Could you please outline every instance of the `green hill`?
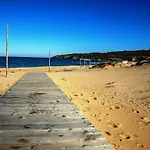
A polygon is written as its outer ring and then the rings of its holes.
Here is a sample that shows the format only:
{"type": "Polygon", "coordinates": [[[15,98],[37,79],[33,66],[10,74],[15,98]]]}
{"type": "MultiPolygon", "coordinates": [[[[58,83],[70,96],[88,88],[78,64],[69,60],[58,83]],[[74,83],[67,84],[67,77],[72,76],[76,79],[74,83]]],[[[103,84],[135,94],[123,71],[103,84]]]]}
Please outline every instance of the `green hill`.
{"type": "Polygon", "coordinates": [[[90,53],[79,53],[69,54],[61,55],[57,55],[53,58],[58,58],[73,59],[87,59],[102,60],[104,61],[109,60],[130,60],[128,61],[133,60],[131,59],[135,57],[138,60],[142,60],[146,58],[150,57],[150,50],[141,50],[129,51],[123,50],[125,51],[118,51],[112,52],[100,53],[96,52],[90,53]]]}

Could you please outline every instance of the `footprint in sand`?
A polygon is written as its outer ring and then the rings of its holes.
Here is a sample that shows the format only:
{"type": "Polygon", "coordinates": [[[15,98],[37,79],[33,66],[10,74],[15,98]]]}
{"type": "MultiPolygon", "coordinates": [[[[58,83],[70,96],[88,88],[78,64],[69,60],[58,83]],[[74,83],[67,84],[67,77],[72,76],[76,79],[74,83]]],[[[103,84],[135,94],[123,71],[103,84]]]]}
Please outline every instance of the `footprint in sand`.
{"type": "Polygon", "coordinates": [[[139,113],[139,111],[137,110],[132,110],[133,113],[139,113]]]}
{"type": "Polygon", "coordinates": [[[121,126],[120,125],[119,123],[115,123],[112,122],[108,123],[108,127],[109,126],[113,128],[117,128],[121,126]]]}
{"type": "Polygon", "coordinates": [[[75,92],[71,92],[74,94],[71,95],[75,96],[77,96],[79,95],[75,92]]]}
{"type": "MultiPolygon", "coordinates": [[[[93,100],[97,100],[97,97],[93,97],[93,100]]],[[[92,92],[93,96],[95,95],[95,92],[92,92]]]]}
{"type": "MultiPolygon", "coordinates": [[[[141,117],[141,121],[137,121],[137,123],[139,123],[141,125],[147,126],[150,122],[148,118],[144,117],[141,117]]],[[[144,129],[142,126],[139,128],[144,129]]]]}
{"type": "Polygon", "coordinates": [[[140,137],[136,134],[132,135],[136,138],[140,137]]]}
{"type": "Polygon", "coordinates": [[[106,83],[106,85],[111,85],[115,83],[116,82],[110,82],[106,83]]]}
{"type": "MultiPolygon", "coordinates": [[[[143,121],[139,121],[141,122],[138,122],[140,125],[144,125],[145,126],[149,124],[143,121]]],[[[140,128],[141,129],[145,129],[141,126],[140,128]]]]}
{"type": "Polygon", "coordinates": [[[120,137],[123,139],[127,139],[127,140],[131,139],[131,136],[128,134],[120,134],[120,137]]]}
{"type": "Polygon", "coordinates": [[[77,97],[79,95],[75,94],[73,95],[77,97]]]}
{"type": "Polygon", "coordinates": [[[107,113],[107,114],[104,115],[109,116],[111,115],[107,113]]]}
{"type": "Polygon", "coordinates": [[[95,114],[91,114],[91,116],[95,118],[97,115],[95,114]]]}
{"type": "Polygon", "coordinates": [[[116,105],[111,105],[113,106],[109,106],[111,107],[107,109],[114,109],[112,110],[119,109],[120,109],[120,107],[116,105]]]}
{"type": "Polygon", "coordinates": [[[105,105],[104,101],[103,103],[102,101],[101,105],[105,105]]]}
{"type": "Polygon", "coordinates": [[[121,142],[124,140],[120,139],[118,140],[121,142]]]}
{"type": "Polygon", "coordinates": [[[127,101],[132,104],[133,104],[133,101],[131,100],[127,101]]]}
{"type": "Polygon", "coordinates": [[[150,123],[150,119],[145,117],[141,117],[142,120],[148,124],[150,123]]]}
{"type": "Polygon", "coordinates": [[[95,100],[97,100],[97,97],[92,98],[95,100]]]}
{"type": "Polygon", "coordinates": [[[88,100],[85,101],[88,103],[90,103],[90,101],[88,100]]]}
{"type": "Polygon", "coordinates": [[[106,84],[105,88],[110,88],[115,87],[114,84],[114,82],[110,82],[106,84]]]}
{"type": "Polygon", "coordinates": [[[67,80],[64,78],[59,79],[65,81],[67,80]]]}
{"type": "Polygon", "coordinates": [[[112,146],[116,147],[116,144],[112,143],[111,142],[112,146]]]}
{"type": "Polygon", "coordinates": [[[111,136],[111,133],[107,131],[108,132],[104,132],[109,136],[111,136]]]}
{"type": "Polygon", "coordinates": [[[143,148],[145,146],[142,144],[137,143],[137,147],[143,148]]]}

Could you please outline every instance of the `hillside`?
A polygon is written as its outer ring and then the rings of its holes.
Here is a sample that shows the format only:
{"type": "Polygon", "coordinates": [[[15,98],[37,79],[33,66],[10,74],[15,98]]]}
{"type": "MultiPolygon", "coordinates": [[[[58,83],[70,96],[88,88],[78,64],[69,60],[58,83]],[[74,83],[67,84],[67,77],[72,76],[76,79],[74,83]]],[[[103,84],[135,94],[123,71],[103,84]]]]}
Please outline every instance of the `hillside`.
{"type": "Polygon", "coordinates": [[[98,53],[99,52],[91,53],[79,53],[69,54],[61,55],[57,55],[53,58],[58,58],[73,59],[83,59],[81,58],[89,59],[93,59],[98,60],[98,59],[106,61],[105,60],[130,60],[128,61],[133,60],[131,59],[135,57],[138,60],[142,60],[148,57],[150,57],[150,49],[148,50],[144,50],[128,51],[118,51],[114,52],[98,53]]]}

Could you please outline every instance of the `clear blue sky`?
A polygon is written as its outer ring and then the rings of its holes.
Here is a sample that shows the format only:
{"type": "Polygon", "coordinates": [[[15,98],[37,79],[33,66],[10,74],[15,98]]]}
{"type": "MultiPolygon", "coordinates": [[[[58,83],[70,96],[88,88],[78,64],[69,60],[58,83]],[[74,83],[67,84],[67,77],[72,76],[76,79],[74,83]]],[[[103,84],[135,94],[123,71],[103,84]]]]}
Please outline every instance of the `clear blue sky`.
{"type": "Polygon", "coordinates": [[[150,1],[146,0],[99,0],[0,0],[0,55],[5,55],[5,27],[8,22],[9,26],[9,54],[15,56],[47,56],[49,47],[54,55],[59,54],[71,53],[90,52],[102,52],[119,50],[144,49],[150,49],[150,1]]]}

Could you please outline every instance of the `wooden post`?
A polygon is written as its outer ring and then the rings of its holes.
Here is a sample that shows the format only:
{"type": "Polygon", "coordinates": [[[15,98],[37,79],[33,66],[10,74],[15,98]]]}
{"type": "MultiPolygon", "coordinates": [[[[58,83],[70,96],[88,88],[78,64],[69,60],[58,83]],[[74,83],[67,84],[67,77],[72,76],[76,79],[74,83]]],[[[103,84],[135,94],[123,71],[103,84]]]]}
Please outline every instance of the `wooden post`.
{"type": "Polygon", "coordinates": [[[49,73],[50,71],[50,49],[49,51],[49,73]]]}
{"type": "Polygon", "coordinates": [[[8,75],[8,23],[6,26],[6,78],[8,75]]]}

